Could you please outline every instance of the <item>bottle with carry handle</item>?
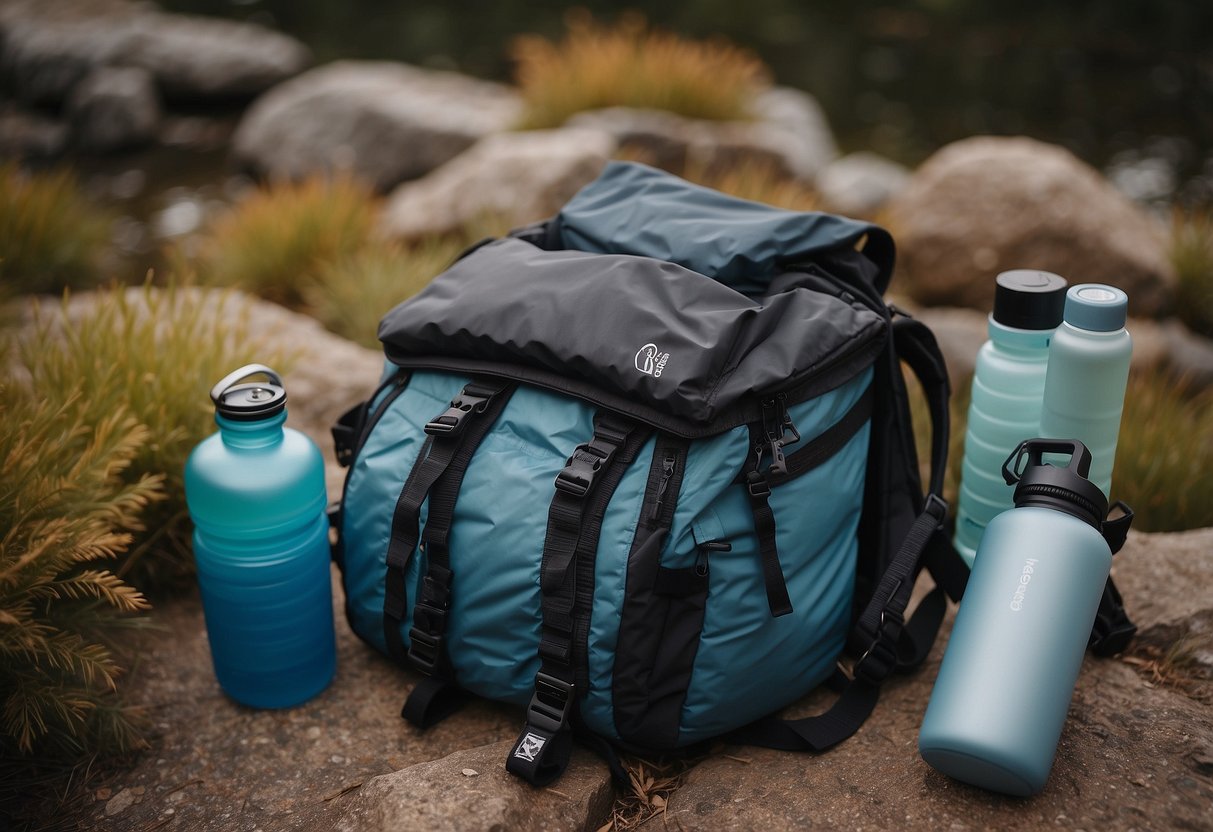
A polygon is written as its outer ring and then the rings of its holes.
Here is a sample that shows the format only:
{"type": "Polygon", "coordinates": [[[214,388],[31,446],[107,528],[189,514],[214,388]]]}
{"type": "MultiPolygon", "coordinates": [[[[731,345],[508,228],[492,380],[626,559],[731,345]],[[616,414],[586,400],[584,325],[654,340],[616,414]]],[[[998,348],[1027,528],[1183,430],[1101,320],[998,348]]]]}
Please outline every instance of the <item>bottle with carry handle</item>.
{"type": "Polygon", "coordinates": [[[996,515],[1012,507],[1011,493],[998,474],[1003,460],[1023,439],[1042,434],[1040,424],[1050,341],[1062,319],[1067,283],[1062,277],[1045,271],[1023,269],[1004,272],[997,276],[993,310],[988,320],[988,339],[977,355],[965,436],[954,545],[970,568],[984,529],[996,515]]]}
{"type": "Polygon", "coordinates": [[[303,433],[284,427],[286,394],[278,374],[265,365],[249,364],[224,377],[211,391],[219,430],[195,447],[185,467],[187,505],[195,525],[194,550],[214,668],[221,687],[235,700],[254,707],[279,708],[299,704],[325,689],[335,673],[335,654],[324,467],[320,451],[303,433]],[[267,376],[268,382],[239,383],[254,374],[267,376]]]}
{"type": "Polygon", "coordinates": [[[918,748],[925,761],[946,775],[994,791],[1023,796],[1041,791],[1047,779],[1110,570],[1113,552],[1122,546],[1133,515],[1122,503],[1123,516],[1106,522],[1108,503],[1100,489],[1087,479],[1092,454],[1077,440],[1030,439],[1014,450],[1002,468],[1006,484],[1015,484],[1013,509],[996,516],[985,530],[921,728],[918,748]],[[1065,468],[1044,462],[1045,455],[1069,457],[1065,468]]]}

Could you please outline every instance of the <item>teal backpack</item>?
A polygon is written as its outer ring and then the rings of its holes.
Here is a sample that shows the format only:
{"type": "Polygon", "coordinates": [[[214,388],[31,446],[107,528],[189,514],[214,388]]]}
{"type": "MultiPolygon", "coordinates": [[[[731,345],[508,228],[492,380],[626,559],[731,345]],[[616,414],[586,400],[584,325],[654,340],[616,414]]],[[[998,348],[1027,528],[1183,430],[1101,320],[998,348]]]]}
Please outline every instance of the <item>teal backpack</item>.
{"type": "Polygon", "coordinates": [[[881,300],[894,264],[892,238],[875,225],[826,214],[790,212],[726,196],[641,165],[614,162],[552,219],[473,248],[417,295],[389,312],[379,327],[387,361],[381,387],[333,428],[340,462],[350,468],[334,523],[349,624],[363,639],[424,676],[407,697],[403,715],[422,728],[451,713],[468,693],[525,706],[525,724],[507,759],[508,770],[538,785],[552,781],[567,765],[574,735],[602,751],[664,752],[719,738],[789,749],[824,750],[851,735],[871,711],[888,674],[918,666],[931,647],[949,596],[959,599],[967,572],[947,542],[941,487],[946,456],[948,383],[942,356],[927,328],[881,300]],[[933,426],[928,493],[922,491],[901,364],[904,360],[923,385],[933,426]],[[772,715],[824,682],[840,692],[835,704],[820,716],[784,721],[772,715]],[[909,618],[905,607],[924,565],[937,583],[909,618]]]}

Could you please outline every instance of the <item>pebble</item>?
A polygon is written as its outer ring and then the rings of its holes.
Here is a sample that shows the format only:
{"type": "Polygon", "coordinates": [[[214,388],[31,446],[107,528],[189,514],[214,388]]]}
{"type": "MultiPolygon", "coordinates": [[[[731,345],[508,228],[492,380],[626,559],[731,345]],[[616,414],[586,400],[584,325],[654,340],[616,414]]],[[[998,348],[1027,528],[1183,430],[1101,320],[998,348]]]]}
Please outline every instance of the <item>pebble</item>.
{"type": "Polygon", "coordinates": [[[469,768],[464,768],[461,773],[465,776],[468,777],[478,776],[479,772],[473,769],[469,768]]]}
{"type": "Polygon", "coordinates": [[[124,811],[135,803],[135,794],[133,789],[128,788],[121,791],[108,800],[105,807],[105,816],[112,817],[124,811]]]}

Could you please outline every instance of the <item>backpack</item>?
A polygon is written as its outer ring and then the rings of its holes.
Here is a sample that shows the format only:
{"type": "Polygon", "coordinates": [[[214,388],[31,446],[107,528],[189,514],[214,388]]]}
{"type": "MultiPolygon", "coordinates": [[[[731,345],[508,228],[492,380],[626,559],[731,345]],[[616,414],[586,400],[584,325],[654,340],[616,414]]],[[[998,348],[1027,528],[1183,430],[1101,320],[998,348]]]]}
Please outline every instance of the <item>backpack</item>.
{"type": "Polygon", "coordinates": [[[876,225],[827,214],[784,211],[723,195],[641,164],[612,162],[553,218],[472,248],[418,294],[387,313],[378,330],[387,356],[382,383],[373,396],[344,415],[333,431],[339,461],[349,469],[333,523],[349,623],[360,638],[424,676],[407,698],[402,716],[423,728],[452,713],[469,693],[526,707],[526,722],[507,758],[507,769],[535,784],[548,784],[567,767],[574,735],[602,751],[666,752],[718,738],[788,749],[824,750],[853,734],[871,711],[887,676],[916,667],[927,656],[950,597],[959,600],[968,572],[949,544],[941,495],[948,441],[948,382],[943,359],[930,330],[882,300],[893,266],[893,240],[876,225]],[[922,383],[932,423],[929,487],[923,494],[901,361],[922,383]],[[824,682],[840,692],[835,704],[819,716],[784,721],[772,715],[824,682]],[[937,584],[907,618],[909,596],[924,566],[937,584]],[[843,653],[856,657],[847,674],[839,668],[843,653]]]}

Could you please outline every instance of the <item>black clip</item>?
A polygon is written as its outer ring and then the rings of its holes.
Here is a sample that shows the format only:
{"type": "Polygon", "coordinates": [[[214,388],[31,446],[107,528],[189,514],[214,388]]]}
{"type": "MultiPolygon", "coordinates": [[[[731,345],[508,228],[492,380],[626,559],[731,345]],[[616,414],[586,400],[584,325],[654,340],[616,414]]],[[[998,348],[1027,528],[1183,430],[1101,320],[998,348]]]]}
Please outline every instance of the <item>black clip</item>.
{"type": "Polygon", "coordinates": [[[786,458],[783,449],[785,445],[794,443],[800,440],[801,436],[793,424],[787,408],[786,394],[782,393],[763,402],[763,427],[766,439],[767,447],[771,455],[771,463],[767,472],[773,476],[782,476],[787,474],[786,458]],[[784,439],[788,433],[792,434],[790,440],[784,439]]]}
{"type": "Polygon", "coordinates": [[[880,621],[871,643],[865,652],[854,664],[852,670],[853,677],[877,687],[898,665],[897,643],[904,625],[904,618],[900,613],[886,608],[881,611],[880,621]]]}
{"type": "Polygon", "coordinates": [[[555,486],[557,490],[577,498],[583,498],[593,487],[597,474],[613,457],[615,450],[613,446],[592,441],[577,446],[566,462],[566,466],[556,477],[555,486]]]}
{"type": "Polygon", "coordinates": [[[425,425],[424,432],[429,435],[440,436],[450,436],[457,435],[463,428],[466,423],[466,418],[470,415],[484,413],[494,394],[476,395],[471,393],[465,388],[456,398],[452,400],[448,409],[442,414],[429,422],[425,425]]]}
{"type": "Polygon", "coordinates": [[[534,727],[553,733],[567,728],[575,688],[573,684],[542,672],[537,673],[535,684],[535,691],[528,707],[526,720],[529,727],[534,727]]]}

